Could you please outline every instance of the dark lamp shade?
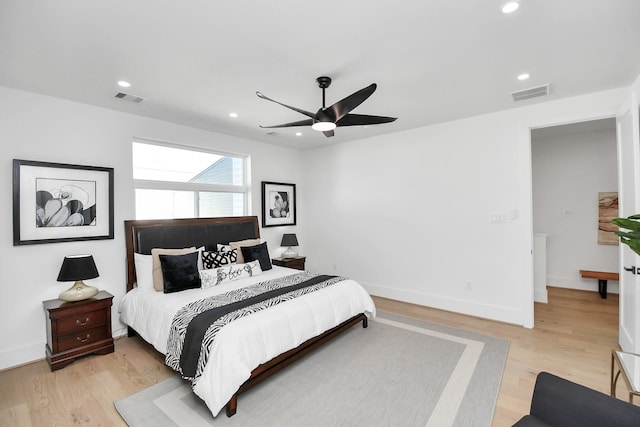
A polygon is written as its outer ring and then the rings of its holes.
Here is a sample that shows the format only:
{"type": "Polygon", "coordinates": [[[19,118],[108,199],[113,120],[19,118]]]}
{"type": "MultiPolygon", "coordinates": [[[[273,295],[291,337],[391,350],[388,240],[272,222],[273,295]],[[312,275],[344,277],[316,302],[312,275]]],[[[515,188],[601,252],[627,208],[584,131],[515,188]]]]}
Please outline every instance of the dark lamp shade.
{"type": "Polygon", "coordinates": [[[57,280],[58,281],[76,281],[95,278],[99,276],[94,260],[92,255],[74,255],[65,257],[62,264],[57,280]]]}
{"type": "Polygon", "coordinates": [[[296,234],[291,233],[293,234],[283,234],[282,243],[281,241],[281,246],[286,247],[299,246],[296,235],[296,234]]]}

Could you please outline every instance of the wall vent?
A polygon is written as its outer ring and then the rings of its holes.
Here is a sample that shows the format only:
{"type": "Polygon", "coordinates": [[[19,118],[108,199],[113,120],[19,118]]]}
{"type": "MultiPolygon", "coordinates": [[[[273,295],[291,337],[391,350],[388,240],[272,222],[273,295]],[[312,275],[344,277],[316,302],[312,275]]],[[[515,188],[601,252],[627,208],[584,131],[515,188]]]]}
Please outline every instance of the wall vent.
{"type": "Polygon", "coordinates": [[[140,103],[145,100],[144,99],[144,98],[128,94],[122,92],[118,92],[115,96],[115,98],[121,99],[127,101],[135,103],[140,103]]]}
{"type": "Polygon", "coordinates": [[[547,96],[549,93],[549,84],[522,90],[513,92],[511,92],[514,101],[520,101],[532,98],[543,96],[547,96]]]}

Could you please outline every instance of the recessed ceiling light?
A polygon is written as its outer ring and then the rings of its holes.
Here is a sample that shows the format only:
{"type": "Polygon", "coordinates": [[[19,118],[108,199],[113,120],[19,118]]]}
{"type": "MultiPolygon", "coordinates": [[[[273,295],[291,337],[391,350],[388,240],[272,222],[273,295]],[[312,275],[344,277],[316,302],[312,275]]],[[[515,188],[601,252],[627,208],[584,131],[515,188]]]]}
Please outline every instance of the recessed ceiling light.
{"type": "Polygon", "coordinates": [[[229,116],[233,118],[237,118],[238,116],[238,114],[234,112],[230,113],[229,116]]]}
{"type": "Polygon", "coordinates": [[[117,83],[120,87],[127,88],[131,86],[131,84],[129,82],[121,80],[122,81],[118,81],[117,83]]]}
{"type": "Polygon", "coordinates": [[[296,132],[296,136],[300,136],[303,134],[300,132],[296,132]]]}
{"type": "Polygon", "coordinates": [[[529,79],[530,75],[531,74],[525,73],[518,75],[517,78],[519,80],[525,80],[529,79]]]}
{"type": "Polygon", "coordinates": [[[520,5],[518,1],[509,1],[503,5],[502,10],[503,13],[507,14],[515,12],[519,7],[520,5]]]}

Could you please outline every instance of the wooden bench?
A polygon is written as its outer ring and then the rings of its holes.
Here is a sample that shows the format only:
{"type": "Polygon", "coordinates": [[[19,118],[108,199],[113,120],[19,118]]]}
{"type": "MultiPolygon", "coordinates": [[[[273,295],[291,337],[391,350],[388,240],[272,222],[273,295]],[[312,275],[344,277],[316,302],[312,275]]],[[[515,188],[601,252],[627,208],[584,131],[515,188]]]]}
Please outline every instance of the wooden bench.
{"type": "Polygon", "coordinates": [[[598,291],[600,295],[605,300],[607,296],[607,281],[610,280],[619,281],[619,274],[614,272],[608,272],[585,270],[580,270],[581,278],[598,279],[598,291]]]}

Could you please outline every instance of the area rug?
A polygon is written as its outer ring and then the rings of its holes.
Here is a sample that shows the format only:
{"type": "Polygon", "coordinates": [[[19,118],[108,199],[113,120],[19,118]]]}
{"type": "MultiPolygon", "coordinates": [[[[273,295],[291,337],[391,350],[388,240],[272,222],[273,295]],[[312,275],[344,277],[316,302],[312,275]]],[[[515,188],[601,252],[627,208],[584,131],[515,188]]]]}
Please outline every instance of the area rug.
{"type": "Polygon", "coordinates": [[[510,342],[504,340],[385,313],[379,313],[375,321],[370,321],[367,329],[355,326],[330,342],[240,396],[236,415],[228,419],[223,409],[215,419],[205,405],[191,390],[188,384],[177,375],[115,403],[118,412],[130,427],[209,426],[425,426],[432,427],[461,426],[490,427],[510,342]]]}

